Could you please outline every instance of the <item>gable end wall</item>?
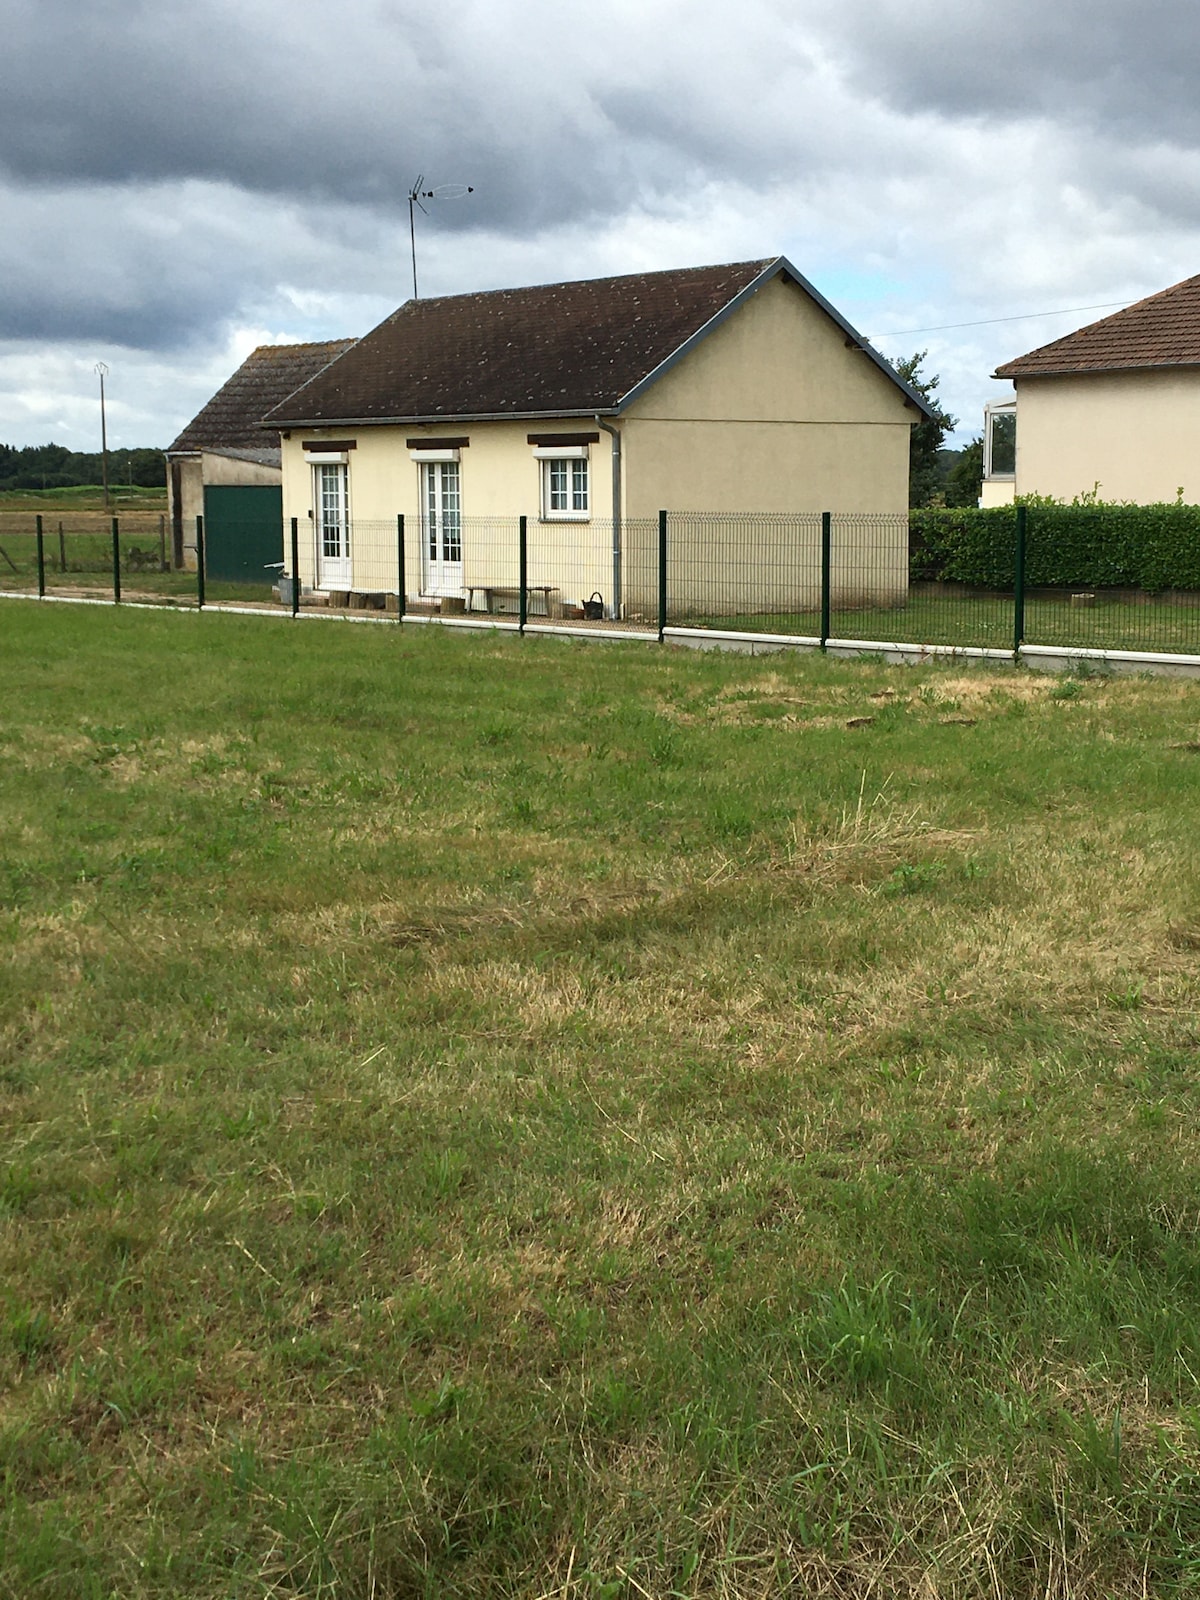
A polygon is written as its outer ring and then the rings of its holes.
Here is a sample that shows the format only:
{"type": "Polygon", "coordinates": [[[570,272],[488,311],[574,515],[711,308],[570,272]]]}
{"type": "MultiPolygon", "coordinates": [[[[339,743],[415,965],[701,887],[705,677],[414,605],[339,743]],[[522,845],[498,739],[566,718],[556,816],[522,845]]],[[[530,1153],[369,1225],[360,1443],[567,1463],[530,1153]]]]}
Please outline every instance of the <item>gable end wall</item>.
{"type": "Polygon", "coordinates": [[[717,511],[906,511],[910,430],[920,415],[866,355],[846,345],[846,335],[799,287],[778,277],[768,283],[630,406],[622,425],[626,438],[626,511],[632,517],[653,516],[659,508],[717,511]]]}

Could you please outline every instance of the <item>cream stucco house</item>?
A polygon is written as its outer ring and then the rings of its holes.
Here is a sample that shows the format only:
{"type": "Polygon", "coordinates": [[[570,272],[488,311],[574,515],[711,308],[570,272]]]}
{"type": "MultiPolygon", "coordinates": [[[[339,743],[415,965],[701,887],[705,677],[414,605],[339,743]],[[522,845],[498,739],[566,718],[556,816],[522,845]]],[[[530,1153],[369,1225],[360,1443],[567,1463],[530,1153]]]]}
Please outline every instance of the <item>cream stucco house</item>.
{"type": "MultiPolygon", "coordinates": [[[[484,608],[501,586],[517,582],[513,522],[523,514],[529,521],[529,586],[578,602],[596,593],[611,617],[645,605],[653,588],[653,525],[659,509],[713,513],[893,513],[888,552],[873,551],[871,581],[881,598],[902,599],[907,581],[907,493],[910,431],[926,404],[787,261],[782,258],[409,302],[270,412],[265,425],[281,431],[284,517],[298,521],[300,580],[317,590],[397,590],[396,515],[407,527],[405,594],[484,608]]],[[[760,541],[744,530],[721,559],[755,571],[771,565],[770,541],[791,538],[778,519],[760,541]]],[[[710,582],[698,552],[683,597],[703,605],[710,582]]],[[[808,592],[779,597],[783,603],[813,603],[808,592]]],[[[839,571],[856,565],[844,549],[839,571]]]]}
{"type": "Polygon", "coordinates": [[[987,408],[982,506],[1010,503],[1015,496],[1046,495],[1064,501],[1095,493],[1101,500],[1152,503],[1177,499],[1200,504],[1200,277],[1193,277],[999,367],[994,376],[1014,384],[1017,398],[987,408]]]}

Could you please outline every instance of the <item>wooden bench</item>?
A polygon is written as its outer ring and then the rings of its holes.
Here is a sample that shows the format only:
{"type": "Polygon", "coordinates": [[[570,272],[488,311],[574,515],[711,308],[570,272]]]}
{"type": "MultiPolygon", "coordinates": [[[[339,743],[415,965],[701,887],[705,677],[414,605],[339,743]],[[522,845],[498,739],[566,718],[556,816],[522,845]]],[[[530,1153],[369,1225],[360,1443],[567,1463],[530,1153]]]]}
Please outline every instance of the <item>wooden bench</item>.
{"type": "MultiPolygon", "coordinates": [[[[520,590],[519,586],[483,585],[467,585],[467,613],[475,610],[474,597],[477,592],[483,596],[483,608],[488,614],[502,610],[512,613],[519,612],[520,590]],[[511,606],[498,607],[497,601],[512,601],[511,606]]],[[[561,601],[558,597],[560,593],[558,586],[534,584],[526,587],[526,597],[541,596],[543,610],[539,613],[533,612],[532,607],[528,606],[528,614],[539,614],[548,617],[559,617],[562,613],[561,601]]]]}

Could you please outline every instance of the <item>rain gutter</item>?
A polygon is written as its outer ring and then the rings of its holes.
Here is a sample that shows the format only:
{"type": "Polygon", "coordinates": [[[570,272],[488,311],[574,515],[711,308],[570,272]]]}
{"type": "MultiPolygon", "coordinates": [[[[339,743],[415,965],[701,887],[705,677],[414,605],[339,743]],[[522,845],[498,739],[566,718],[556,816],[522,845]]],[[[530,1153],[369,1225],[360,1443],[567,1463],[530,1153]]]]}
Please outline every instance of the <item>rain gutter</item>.
{"type": "Polygon", "coordinates": [[[619,621],[622,613],[622,527],[621,506],[622,484],[622,437],[620,429],[607,423],[598,412],[594,417],[595,424],[612,437],[612,603],[609,614],[611,619],[619,621]]]}

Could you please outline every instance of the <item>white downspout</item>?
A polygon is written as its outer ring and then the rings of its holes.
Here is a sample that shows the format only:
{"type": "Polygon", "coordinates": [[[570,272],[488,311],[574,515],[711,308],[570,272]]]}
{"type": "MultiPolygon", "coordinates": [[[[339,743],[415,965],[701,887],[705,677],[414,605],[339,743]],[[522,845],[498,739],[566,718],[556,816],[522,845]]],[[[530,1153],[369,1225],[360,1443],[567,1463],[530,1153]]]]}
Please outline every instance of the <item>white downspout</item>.
{"type": "Polygon", "coordinates": [[[612,601],[610,613],[611,620],[620,620],[622,612],[622,519],[621,515],[622,465],[621,431],[597,415],[593,418],[597,426],[612,436],[612,601]]]}

